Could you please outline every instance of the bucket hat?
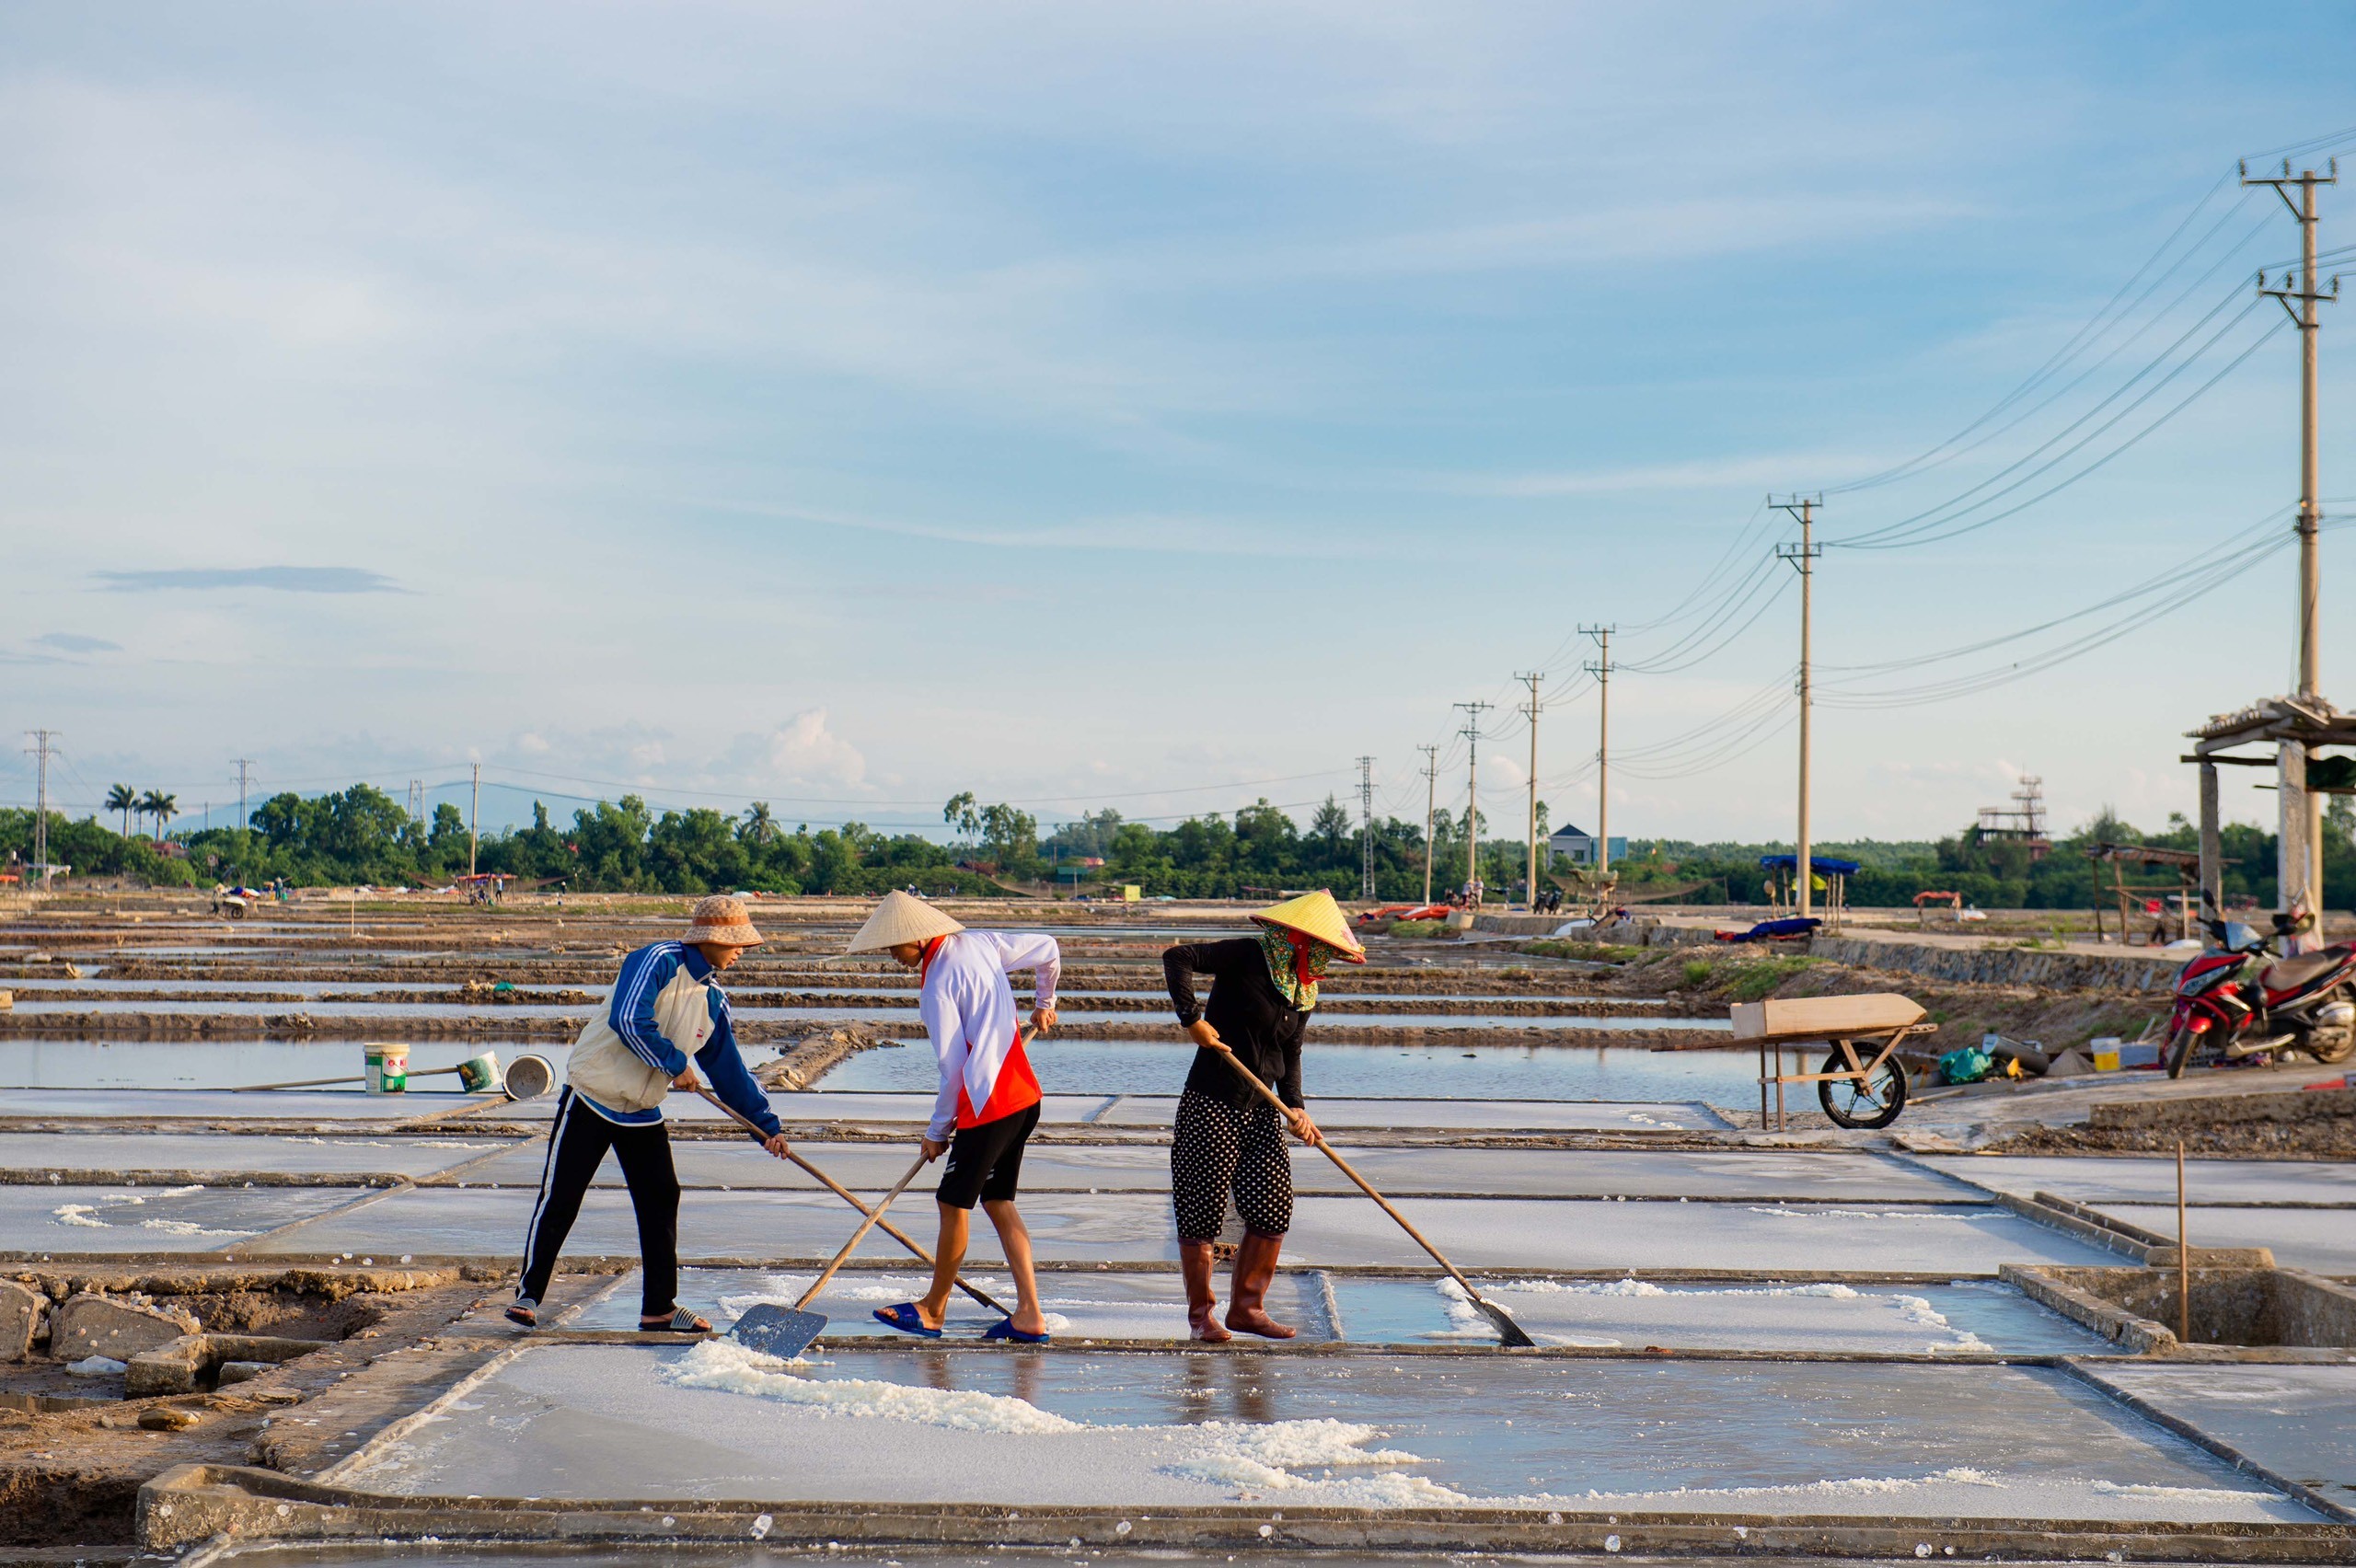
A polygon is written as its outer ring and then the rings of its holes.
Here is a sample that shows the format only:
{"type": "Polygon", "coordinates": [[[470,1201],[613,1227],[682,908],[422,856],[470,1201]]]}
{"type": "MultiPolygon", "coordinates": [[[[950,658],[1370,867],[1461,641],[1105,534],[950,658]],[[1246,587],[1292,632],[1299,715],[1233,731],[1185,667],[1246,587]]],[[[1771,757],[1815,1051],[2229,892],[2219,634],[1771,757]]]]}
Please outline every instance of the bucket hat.
{"type": "Polygon", "coordinates": [[[899,889],[886,894],[845,950],[846,953],[875,951],[911,942],[920,943],[965,929],[961,924],[926,902],[899,889]]]}
{"type": "Polygon", "coordinates": [[[1367,962],[1364,949],[1352,931],[1331,893],[1320,889],[1252,915],[1253,921],[1297,931],[1331,946],[1346,962],[1360,963],[1367,962]]]}
{"type": "Polygon", "coordinates": [[[760,946],[766,940],[756,929],[742,899],[725,894],[705,896],[694,905],[689,925],[679,940],[690,944],[709,943],[734,947],[760,946]]]}

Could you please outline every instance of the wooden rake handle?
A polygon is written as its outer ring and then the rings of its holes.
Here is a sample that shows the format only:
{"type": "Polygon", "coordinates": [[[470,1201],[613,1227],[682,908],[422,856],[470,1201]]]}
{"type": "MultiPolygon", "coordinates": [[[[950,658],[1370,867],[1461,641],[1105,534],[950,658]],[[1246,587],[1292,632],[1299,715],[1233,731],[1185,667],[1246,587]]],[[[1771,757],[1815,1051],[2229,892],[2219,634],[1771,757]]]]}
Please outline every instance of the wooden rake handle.
{"type": "MultiPolygon", "coordinates": [[[[874,1213],[852,1192],[803,1156],[789,1149],[786,1159],[866,1216],[875,1218],[874,1213]]],[[[930,1267],[934,1262],[930,1251],[890,1222],[876,1217],[878,1227],[930,1267]]],[[[700,1083],[694,1092],[749,1131],[761,1136],[758,1126],[719,1098],[700,1083]]],[[[1003,1305],[960,1276],[955,1285],[973,1300],[993,1310],[1011,1315],[1003,1305]]]]}
{"type": "MultiPolygon", "coordinates": [[[[1333,1163],[1408,1234],[1475,1302],[1482,1300],[1480,1295],[1452,1262],[1340,1155],[1322,1136],[1316,1145],[1333,1163]]],[[[1242,1065],[1222,1040],[1211,1047],[1225,1056],[1237,1074],[1262,1098],[1288,1118],[1290,1110],[1275,1091],[1242,1065]]]]}
{"type": "Polygon", "coordinates": [[[849,1239],[829,1262],[813,1284],[795,1303],[796,1310],[805,1309],[882,1217],[884,1212],[910,1183],[928,1162],[920,1154],[904,1175],[867,1216],[849,1239]]]}

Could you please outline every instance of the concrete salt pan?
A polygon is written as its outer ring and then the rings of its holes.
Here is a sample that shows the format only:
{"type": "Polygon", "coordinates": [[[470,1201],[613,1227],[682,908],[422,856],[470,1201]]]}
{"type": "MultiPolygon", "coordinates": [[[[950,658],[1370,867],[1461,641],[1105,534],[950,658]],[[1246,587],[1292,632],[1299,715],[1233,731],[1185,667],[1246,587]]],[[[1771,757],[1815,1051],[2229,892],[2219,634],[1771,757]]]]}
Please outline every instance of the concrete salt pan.
{"type": "Polygon", "coordinates": [[[228,1248],[271,1228],[350,1201],[357,1193],[348,1189],[272,1188],[253,1190],[200,1187],[153,1189],[43,1184],[0,1186],[0,1251],[37,1254],[193,1252],[228,1248]]]}
{"type": "Polygon", "coordinates": [[[2215,1459],[2061,1375],[2005,1366],[1752,1366],[1504,1361],[1493,1358],[1278,1357],[1207,1352],[1153,1357],[1064,1353],[841,1352],[791,1367],[715,1341],[693,1348],[548,1345],[500,1366],[397,1439],[373,1445],[332,1480],[394,1493],[1118,1505],[1282,1501],[1364,1506],[1496,1505],[1930,1516],[2216,1520],[2313,1519],[2303,1506],[2246,1482],[2215,1459]]]}

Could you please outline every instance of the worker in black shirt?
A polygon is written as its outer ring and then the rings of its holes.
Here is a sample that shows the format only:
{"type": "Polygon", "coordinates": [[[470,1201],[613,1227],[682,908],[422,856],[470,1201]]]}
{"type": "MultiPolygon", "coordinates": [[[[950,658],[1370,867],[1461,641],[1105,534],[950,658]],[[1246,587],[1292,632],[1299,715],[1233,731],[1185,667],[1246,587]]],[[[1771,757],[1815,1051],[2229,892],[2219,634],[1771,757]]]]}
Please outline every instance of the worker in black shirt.
{"type": "Polygon", "coordinates": [[[1173,946],[1162,955],[1166,980],[1178,1020],[1198,1047],[1177,1109],[1172,1154],[1173,1202],[1192,1337],[1213,1343],[1229,1340],[1232,1330],[1284,1340],[1297,1332],[1266,1314],[1265,1301],[1291,1219],[1292,1190],[1284,1131],[1316,1145],[1322,1135],[1302,1105],[1299,1051],[1305,1024],[1317,1001],[1319,980],[1334,958],[1363,964],[1365,954],[1331,894],[1321,890],[1255,914],[1258,937],[1173,946]],[[1236,1255],[1224,1328],[1214,1319],[1213,1250],[1231,1195],[1247,1230],[1236,1255]],[[1282,1116],[1238,1077],[1241,1068],[1274,1089],[1287,1108],[1282,1116]],[[1197,1005],[1193,977],[1200,973],[1215,978],[1207,1005],[1197,1005]]]}

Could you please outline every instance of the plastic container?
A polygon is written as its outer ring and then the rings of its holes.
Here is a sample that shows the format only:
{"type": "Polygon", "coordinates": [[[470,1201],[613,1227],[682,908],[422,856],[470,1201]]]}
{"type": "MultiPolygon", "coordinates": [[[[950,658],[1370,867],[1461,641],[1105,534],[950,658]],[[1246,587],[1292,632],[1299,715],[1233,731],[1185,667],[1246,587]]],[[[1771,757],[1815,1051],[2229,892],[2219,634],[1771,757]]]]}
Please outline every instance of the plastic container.
{"type": "Polygon", "coordinates": [[[472,1093],[497,1092],[502,1086],[502,1077],[496,1053],[486,1053],[458,1064],[457,1075],[462,1091],[472,1093]]]}
{"type": "Polygon", "coordinates": [[[552,1065],[547,1057],[535,1054],[525,1054],[519,1056],[507,1069],[502,1081],[502,1090],[510,1100],[529,1100],[544,1095],[554,1086],[555,1075],[552,1065]]]}
{"type": "Polygon", "coordinates": [[[371,1094],[402,1093],[406,1090],[409,1047],[405,1044],[371,1044],[364,1048],[364,1090],[371,1094]]]}
{"type": "Polygon", "coordinates": [[[2088,1042],[2087,1050],[2096,1072],[2112,1072],[2119,1070],[2121,1066],[2121,1041],[2117,1037],[2098,1037],[2088,1042]]]}

